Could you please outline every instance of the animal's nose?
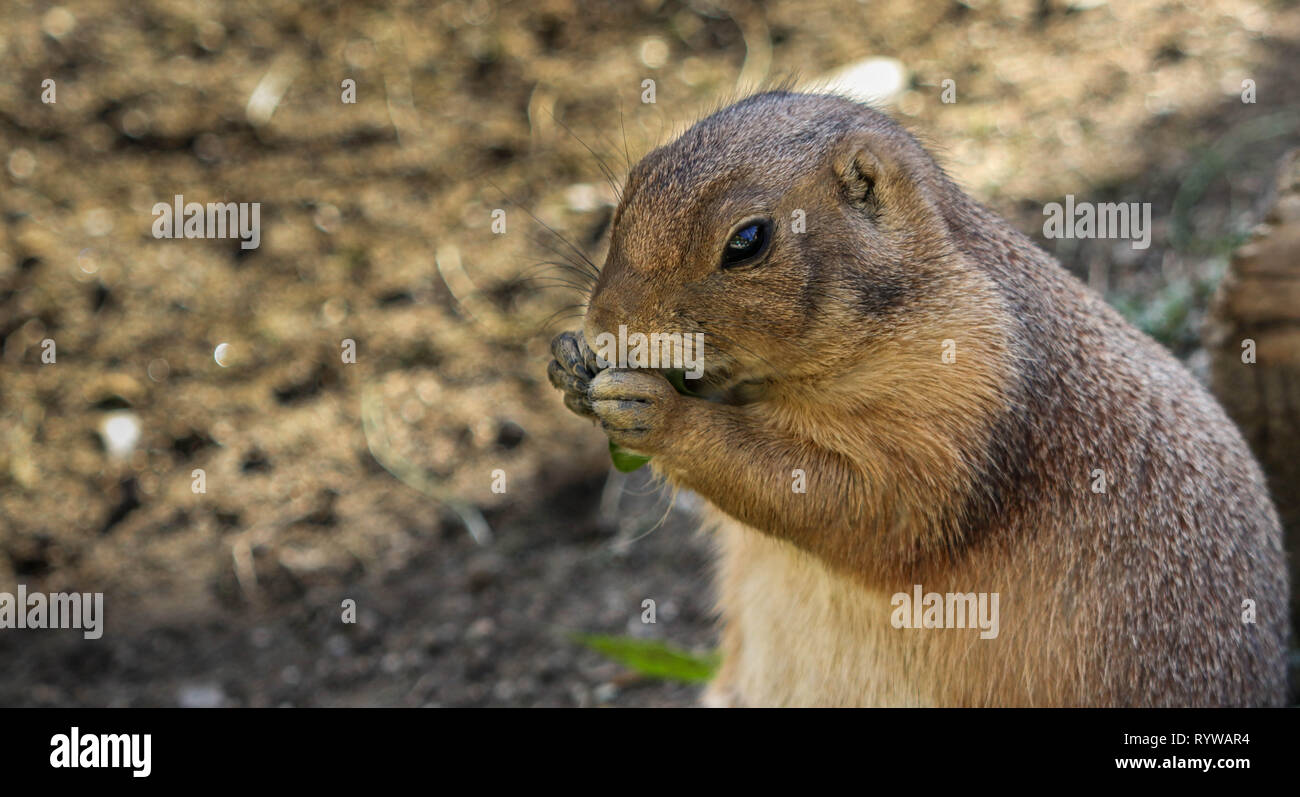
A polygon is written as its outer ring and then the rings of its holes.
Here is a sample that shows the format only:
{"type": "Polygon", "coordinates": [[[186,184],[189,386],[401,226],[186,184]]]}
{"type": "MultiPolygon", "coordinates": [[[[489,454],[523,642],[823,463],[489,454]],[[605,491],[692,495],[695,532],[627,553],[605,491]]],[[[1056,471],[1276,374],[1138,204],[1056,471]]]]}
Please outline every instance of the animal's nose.
{"type": "Polygon", "coordinates": [[[600,303],[594,295],[587,309],[584,321],[583,330],[584,337],[590,347],[594,343],[602,333],[613,332],[617,326],[616,315],[611,309],[600,303]]]}
{"type": "Polygon", "coordinates": [[[602,333],[616,334],[619,325],[634,326],[637,313],[637,307],[642,298],[646,286],[642,280],[628,269],[608,261],[590,297],[584,323],[584,335],[589,343],[602,333]]]}

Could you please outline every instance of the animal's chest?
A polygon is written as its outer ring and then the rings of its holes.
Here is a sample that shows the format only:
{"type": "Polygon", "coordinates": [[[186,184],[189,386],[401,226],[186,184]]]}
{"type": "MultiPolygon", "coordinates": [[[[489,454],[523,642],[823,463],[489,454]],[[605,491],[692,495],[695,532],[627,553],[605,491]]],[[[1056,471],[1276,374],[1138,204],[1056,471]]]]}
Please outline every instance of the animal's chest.
{"type": "Polygon", "coordinates": [[[891,595],[867,590],[833,573],[812,556],[730,520],[723,520],[716,531],[719,537],[718,592],[723,624],[723,667],[716,690],[730,693],[735,702],[753,705],[932,705],[936,701],[924,685],[930,681],[915,667],[920,651],[915,649],[915,638],[891,625],[891,595]]]}

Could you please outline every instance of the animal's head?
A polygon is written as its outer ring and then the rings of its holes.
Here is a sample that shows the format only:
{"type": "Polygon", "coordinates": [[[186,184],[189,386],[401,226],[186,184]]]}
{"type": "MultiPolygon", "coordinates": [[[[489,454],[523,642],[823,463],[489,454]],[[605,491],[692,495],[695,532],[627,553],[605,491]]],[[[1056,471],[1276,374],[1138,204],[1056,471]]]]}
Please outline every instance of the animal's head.
{"type": "Polygon", "coordinates": [[[606,333],[704,333],[704,391],[810,377],[864,357],[864,345],[884,344],[916,326],[900,316],[946,295],[954,270],[960,270],[941,211],[942,197],[950,187],[928,153],[895,122],[868,107],[834,96],[774,92],[753,96],[704,118],[671,144],[652,151],[632,169],[613,220],[609,253],[589,302],[584,331],[589,343],[606,333]]]}

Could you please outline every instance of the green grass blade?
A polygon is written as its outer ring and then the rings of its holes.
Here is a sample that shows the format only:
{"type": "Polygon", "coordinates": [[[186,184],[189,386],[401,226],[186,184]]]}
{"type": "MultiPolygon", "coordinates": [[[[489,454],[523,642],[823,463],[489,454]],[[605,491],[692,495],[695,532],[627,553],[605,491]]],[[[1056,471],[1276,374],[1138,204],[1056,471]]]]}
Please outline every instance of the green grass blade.
{"type": "Polygon", "coordinates": [[[646,677],[685,683],[703,683],[712,678],[720,663],[720,655],[715,652],[703,655],[697,655],[660,641],[617,636],[585,634],[575,634],[574,639],[586,647],[601,654],[646,677]]]}

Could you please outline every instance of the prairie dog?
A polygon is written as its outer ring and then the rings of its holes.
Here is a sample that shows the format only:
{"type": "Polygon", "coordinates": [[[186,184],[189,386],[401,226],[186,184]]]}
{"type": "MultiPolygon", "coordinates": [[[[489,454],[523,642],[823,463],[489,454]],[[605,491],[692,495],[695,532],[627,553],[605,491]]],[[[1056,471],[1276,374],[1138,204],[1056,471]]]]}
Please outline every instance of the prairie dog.
{"type": "Polygon", "coordinates": [[[839,97],[778,91],[755,95],[713,114],[633,167],[613,220],[608,256],[590,296],[582,332],[557,336],[549,375],[573,411],[595,418],[614,444],[648,456],[657,473],[706,499],[717,540],[723,666],[705,697],[710,704],[762,706],[1181,706],[1276,705],[1284,703],[1288,589],[1279,523],[1256,462],[1216,401],[1167,351],[1133,327],[1009,224],[965,195],[912,136],[882,113],[839,97]],[[683,395],[657,370],[595,364],[591,342],[622,327],[644,333],[703,333],[704,375],[683,395]],[[997,596],[998,633],[967,627],[911,627],[906,597],[923,594],[997,596]]]}

